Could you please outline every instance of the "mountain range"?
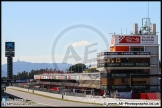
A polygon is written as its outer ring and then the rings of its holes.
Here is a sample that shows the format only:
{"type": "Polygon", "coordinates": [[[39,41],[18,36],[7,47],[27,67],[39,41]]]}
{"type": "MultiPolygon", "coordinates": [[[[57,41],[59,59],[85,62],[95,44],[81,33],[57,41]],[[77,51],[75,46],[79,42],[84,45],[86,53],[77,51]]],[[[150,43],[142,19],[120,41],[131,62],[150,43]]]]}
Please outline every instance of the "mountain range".
{"type": "MultiPolygon", "coordinates": [[[[19,61],[13,62],[13,75],[17,75],[18,72],[27,71],[25,72],[30,72],[32,70],[47,69],[45,68],[49,69],[53,68],[52,69],[60,70],[64,70],[64,71],[68,69],[69,69],[70,66],[72,66],[72,64],[64,63],[34,63],[22,61],[18,60],[19,61]]],[[[2,66],[1,64],[1,75],[2,77],[6,77],[7,75],[7,64],[3,64],[2,66]]],[[[85,66],[88,67],[88,65],[85,66]]]]}
{"type": "MultiPolygon", "coordinates": [[[[15,75],[19,72],[25,71],[30,72],[33,68],[33,70],[46,69],[46,68],[48,69],[53,68],[51,69],[62,70],[66,71],[64,70],[69,69],[69,67],[73,64],[63,63],[34,63],[22,61],[17,60],[19,61],[13,62],[13,75],[15,75]]],[[[7,74],[7,64],[3,64],[2,66],[1,64],[1,76],[5,76],[6,78],[7,74]]]]}

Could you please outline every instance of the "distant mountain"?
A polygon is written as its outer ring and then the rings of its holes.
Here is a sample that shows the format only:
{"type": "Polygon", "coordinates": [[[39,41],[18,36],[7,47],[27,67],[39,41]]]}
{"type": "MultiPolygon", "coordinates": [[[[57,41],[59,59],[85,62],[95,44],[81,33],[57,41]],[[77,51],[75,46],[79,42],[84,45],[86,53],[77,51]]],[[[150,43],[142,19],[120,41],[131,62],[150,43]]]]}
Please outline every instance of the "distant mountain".
{"type": "MultiPolygon", "coordinates": [[[[51,69],[62,70],[66,71],[64,70],[68,69],[69,69],[69,67],[73,64],[63,63],[33,63],[29,62],[21,61],[18,60],[17,62],[13,62],[13,74],[15,75],[19,72],[25,71],[30,72],[33,68],[33,70],[46,69],[46,68],[48,69],[53,68],[51,69]]],[[[1,65],[2,69],[1,67],[2,70],[1,71],[1,76],[7,76],[7,64],[1,65]]],[[[85,66],[87,67],[90,65],[85,66]]]]}
{"type": "MultiPolygon", "coordinates": [[[[25,71],[29,72],[33,69],[34,70],[44,69],[49,68],[47,69],[53,68],[51,69],[55,69],[59,70],[57,69],[63,70],[70,69],[68,68],[72,65],[71,64],[65,63],[33,63],[29,62],[21,61],[18,60],[17,62],[13,62],[13,74],[15,74],[15,75],[19,72],[25,71]]],[[[5,65],[1,65],[2,69],[1,72],[1,76],[7,76],[7,64],[3,64],[5,65]]]]}

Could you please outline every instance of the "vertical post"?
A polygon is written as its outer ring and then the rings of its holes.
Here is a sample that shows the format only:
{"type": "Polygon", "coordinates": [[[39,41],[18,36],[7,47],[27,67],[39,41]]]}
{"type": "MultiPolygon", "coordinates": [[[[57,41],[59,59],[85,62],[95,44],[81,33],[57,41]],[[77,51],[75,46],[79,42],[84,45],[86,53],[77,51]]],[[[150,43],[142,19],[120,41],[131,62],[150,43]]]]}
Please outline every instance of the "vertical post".
{"type": "Polygon", "coordinates": [[[77,66],[78,68],[78,74],[79,72],[79,62],[77,66]]]}
{"type": "Polygon", "coordinates": [[[12,62],[13,60],[11,56],[8,56],[7,59],[7,75],[8,79],[12,79],[13,73],[13,66],[12,62]]]}

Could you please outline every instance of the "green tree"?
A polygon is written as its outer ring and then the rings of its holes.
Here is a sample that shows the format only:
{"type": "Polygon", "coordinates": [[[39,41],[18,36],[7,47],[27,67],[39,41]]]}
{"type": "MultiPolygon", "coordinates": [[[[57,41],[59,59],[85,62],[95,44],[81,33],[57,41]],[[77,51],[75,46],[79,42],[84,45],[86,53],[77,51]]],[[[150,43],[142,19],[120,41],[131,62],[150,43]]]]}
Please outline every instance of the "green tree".
{"type": "Polygon", "coordinates": [[[69,71],[73,71],[79,73],[83,73],[84,69],[86,69],[86,65],[81,63],[80,63],[70,66],[69,71]]]}

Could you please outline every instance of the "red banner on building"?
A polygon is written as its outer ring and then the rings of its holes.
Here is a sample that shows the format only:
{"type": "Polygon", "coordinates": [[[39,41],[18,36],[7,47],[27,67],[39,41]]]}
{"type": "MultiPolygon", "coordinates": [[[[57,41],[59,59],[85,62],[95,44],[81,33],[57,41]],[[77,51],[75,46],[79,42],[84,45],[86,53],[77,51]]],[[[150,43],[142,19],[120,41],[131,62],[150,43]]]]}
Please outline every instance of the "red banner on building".
{"type": "Polygon", "coordinates": [[[140,36],[119,36],[119,43],[140,43],[140,36]]]}

